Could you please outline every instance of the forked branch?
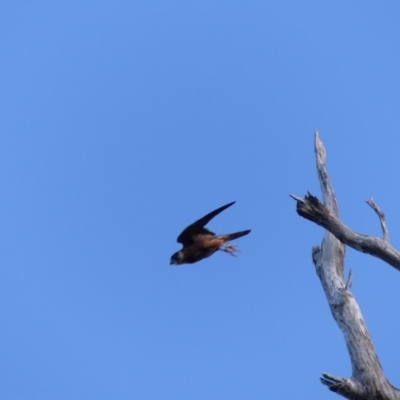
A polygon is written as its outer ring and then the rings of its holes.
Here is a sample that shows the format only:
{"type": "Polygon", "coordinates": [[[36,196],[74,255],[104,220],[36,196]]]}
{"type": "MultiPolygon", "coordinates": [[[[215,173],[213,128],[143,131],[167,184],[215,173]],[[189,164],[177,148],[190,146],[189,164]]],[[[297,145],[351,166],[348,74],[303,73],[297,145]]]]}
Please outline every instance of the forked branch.
{"type": "Polygon", "coordinates": [[[384,215],[372,199],[366,201],[379,216],[383,232],[383,239],[377,237],[360,234],[353,231],[345,225],[324,205],[314,196],[309,193],[302,199],[296,196],[291,195],[297,202],[297,213],[301,216],[323,227],[333,234],[338,239],[343,243],[363,253],[369,254],[382,260],[400,271],[400,252],[390,245],[389,240],[389,236],[384,215]]]}

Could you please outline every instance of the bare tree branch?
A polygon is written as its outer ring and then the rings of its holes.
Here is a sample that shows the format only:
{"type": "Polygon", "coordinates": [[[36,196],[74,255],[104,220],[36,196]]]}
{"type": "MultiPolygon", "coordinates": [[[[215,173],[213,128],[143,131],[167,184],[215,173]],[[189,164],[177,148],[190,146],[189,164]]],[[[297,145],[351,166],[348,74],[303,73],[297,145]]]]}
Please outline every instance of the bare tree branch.
{"type": "Polygon", "coordinates": [[[291,195],[296,200],[298,214],[312,221],[326,229],[321,246],[315,246],[312,250],[312,258],[329,304],[333,316],[344,337],[352,365],[352,376],[348,379],[340,378],[324,373],[320,381],[331,390],[349,399],[364,400],[380,399],[385,400],[400,400],[400,391],[391,385],[384,375],[358,304],[350,291],[353,278],[351,270],[346,283],[344,279],[344,268],[345,244],[359,250],[377,256],[400,270],[400,254],[389,246],[385,219],[378,207],[374,208],[380,219],[384,235],[384,240],[354,233],[340,221],[337,203],[325,165],[326,152],[323,145],[319,138],[318,132],[315,132],[315,149],[317,168],[324,204],[320,203],[316,197],[308,193],[304,199],[291,195]]]}
{"type": "MultiPolygon", "coordinates": [[[[384,261],[398,270],[400,270],[400,253],[388,243],[388,235],[385,221],[382,227],[384,229],[384,239],[372,236],[360,234],[353,231],[341,222],[339,218],[336,216],[314,196],[309,193],[302,200],[295,196],[290,196],[297,201],[297,213],[301,216],[323,227],[333,234],[338,239],[343,243],[359,251],[376,257],[384,261]]],[[[383,220],[381,218],[381,225],[383,220]]]]}
{"type": "Polygon", "coordinates": [[[352,284],[353,275],[352,274],[352,270],[350,270],[349,273],[347,281],[345,286],[345,290],[349,290],[351,288],[352,284]]]}
{"type": "Polygon", "coordinates": [[[385,242],[389,242],[389,233],[386,225],[386,221],[384,213],[381,210],[375,202],[372,198],[372,197],[368,200],[366,200],[366,202],[375,212],[378,216],[379,217],[383,233],[383,239],[385,242]]]}

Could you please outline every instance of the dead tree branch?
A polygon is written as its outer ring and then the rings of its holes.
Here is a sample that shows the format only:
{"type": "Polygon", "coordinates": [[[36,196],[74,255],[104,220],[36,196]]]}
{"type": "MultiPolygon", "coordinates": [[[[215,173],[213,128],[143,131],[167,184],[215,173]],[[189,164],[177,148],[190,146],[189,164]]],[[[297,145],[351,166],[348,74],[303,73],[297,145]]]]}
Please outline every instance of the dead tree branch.
{"type": "Polygon", "coordinates": [[[369,254],[382,260],[400,271],[400,252],[390,245],[389,240],[389,236],[384,215],[372,199],[368,200],[367,202],[379,216],[383,232],[383,239],[377,237],[360,234],[353,231],[341,222],[339,218],[329,208],[323,204],[314,196],[309,193],[302,199],[296,196],[291,195],[297,202],[297,213],[301,216],[323,227],[335,236],[338,240],[354,249],[364,253],[369,254]]]}
{"type": "Polygon", "coordinates": [[[323,204],[315,197],[308,193],[304,199],[291,195],[297,201],[297,211],[299,215],[325,228],[325,234],[321,246],[315,246],[312,251],[312,258],[331,310],[333,316],[344,337],[352,365],[352,376],[348,378],[340,378],[326,373],[322,374],[321,382],[331,390],[349,399],[358,400],[400,400],[400,391],[391,385],[384,375],[360,309],[354,297],[350,291],[352,280],[351,271],[346,283],[344,279],[344,268],[345,244],[350,246],[357,250],[373,255],[385,261],[400,271],[400,254],[388,244],[389,236],[384,215],[372,199],[368,203],[379,216],[383,232],[383,239],[357,234],[351,230],[340,221],[337,203],[328,174],[325,167],[325,150],[317,131],[315,137],[315,150],[317,165],[317,170],[323,198],[323,204]]]}
{"type": "Polygon", "coordinates": [[[389,234],[388,229],[386,225],[386,221],[384,213],[381,210],[371,197],[370,199],[366,200],[366,202],[375,212],[378,216],[380,220],[381,226],[383,233],[383,240],[388,243],[389,241],[389,234]]]}

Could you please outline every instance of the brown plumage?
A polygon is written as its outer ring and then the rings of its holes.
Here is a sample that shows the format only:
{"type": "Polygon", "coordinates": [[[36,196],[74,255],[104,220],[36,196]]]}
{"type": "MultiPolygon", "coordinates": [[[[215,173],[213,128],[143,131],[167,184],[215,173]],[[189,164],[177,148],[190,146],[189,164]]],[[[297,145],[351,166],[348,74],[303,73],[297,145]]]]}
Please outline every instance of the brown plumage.
{"type": "Polygon", "coordinates": [[[236,239],[248,234],[252,230],[247,230],[225,235],[216,235],[212,232],[208,230],[205,226],[210,220],[227,208],[234,204],[236,202],[232,202],[217,209],[198,220],[184,229],[177,239],[177,241],[183,245],[183,248],[172,255],[170,262],[170,264],[177,264],[194,263],[210,256],[218,250],[221,250],[234,256],[238,249],[227,241],[236,239]]]}

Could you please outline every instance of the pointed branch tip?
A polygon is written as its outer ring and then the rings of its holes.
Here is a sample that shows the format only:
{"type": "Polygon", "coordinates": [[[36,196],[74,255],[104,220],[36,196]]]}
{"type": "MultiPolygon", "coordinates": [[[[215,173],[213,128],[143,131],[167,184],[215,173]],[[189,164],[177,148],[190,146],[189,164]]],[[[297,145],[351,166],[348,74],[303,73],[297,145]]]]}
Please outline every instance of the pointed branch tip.
{"type": "Polygon", "coordinates": [[[350,269],[347,281],[345,287],[345,289],[346,291],[350,289],[352,285],[353,281],[353,277],[352,270],[350,269]]]}
{"type": "Polygon", "coordinates": [[[383,239],[385,242],[389,242],[389,234],[388,229],[386,223],[385,215],[384,213],[375,202],[371,196],[370,199],[366,200],[366,203],[374,210],[378,217],[380,221],[383,234],[383,239]]]}
{"type": "Polygon", "coordinates": [[[296,201],[299,202],[304,202],[304,201],[303,199],[292,194],[288,195],[296,201]]]}

